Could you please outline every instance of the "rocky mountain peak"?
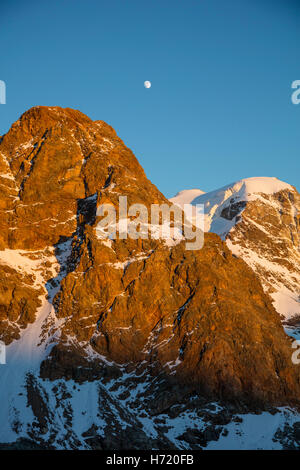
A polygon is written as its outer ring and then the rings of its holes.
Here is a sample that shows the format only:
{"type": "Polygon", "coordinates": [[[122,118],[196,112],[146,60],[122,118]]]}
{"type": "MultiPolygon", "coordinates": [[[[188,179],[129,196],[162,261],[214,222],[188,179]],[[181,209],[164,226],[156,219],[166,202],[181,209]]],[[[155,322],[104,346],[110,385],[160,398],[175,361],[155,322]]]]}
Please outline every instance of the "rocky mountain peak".
{"type": "MultiPolygon", "coordinates": [[[[97,234],[97,208],[104,201],[118,207],[120,195],[127,196],[129,204],[142,203],[149,207],[154,203],[167,203],[166,199],[146,177],[137,159],[110,127],[101,121],[93,121],[79,112],[68,109],[37,107],[25,113],[0,142],[1,179],[0,194],[0,337],[7,345],[7,365],[1,369],[0,401],[4,404],[0,411],[0,442],[14,442],[21,438],[34,440],[37,444],[63,448],[118,448],[130,438],[136,448],[172,448],[189,438],[175,429],[172,440],[166,427],[158,426],[157,420],[177,419],[183,413],[197,413],[209,422],[215,418],[206,408],[213,400],[223,412],[225,406],[230,412],[268,409],[274,405],[299,405],[300,387],[300,368],[291,361],[291,340],[284,332],[278,314],[255,272],[239,257],[235,256],[217,234],[207,233],[202,250],[186,251],[184,240],[144,239],[104,239],[97,234]]],[[[285,207],[289,200],[277,199],[285,207]]]]}
{"type": "Polygon", "coordinates": [[[166,201],[162,194],[156,189],[146,177],[142,168],[133,154],[124,144],[111,127],[102,121],[93,121],[79,111],[54,107],[35,107],[24,113],[7,134],[2,138],[0,146],[0,165],[2,185],[2,225],[0,245],[12,248],[42,248],[57,243],[60,237],[69,237],[76,229],[78,210],[78,202],[95,195],[99,198],[108,198],[114,203],[120,193],[137,202],[149,203],[149,200],[166,201]]]}

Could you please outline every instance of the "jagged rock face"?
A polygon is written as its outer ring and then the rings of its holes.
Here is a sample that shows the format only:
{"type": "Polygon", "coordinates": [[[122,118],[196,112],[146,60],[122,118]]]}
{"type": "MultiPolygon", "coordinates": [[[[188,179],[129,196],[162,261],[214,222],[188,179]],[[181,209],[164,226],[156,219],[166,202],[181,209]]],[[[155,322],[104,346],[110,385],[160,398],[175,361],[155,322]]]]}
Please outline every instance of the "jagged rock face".
{"type": "Polygon", "coordinates": [[[70,237],[77,227],[78,208],[80,201],[95,194],[109,202],[116,203],[118,191],[127,196],[129,205],[134,194],[134,202],[150,203],[148,200],[165,201],[164,197],[146,177],[143,170],[132,153],[117,136],[114,130],[102,121],[93,121],[78,111],[68,109],[37,107],[28,111],[14,124],[9,132],[2,138],[0,146],[1,190],[3,194],[1,200],[1,227],[2,247],[17,249],[39,249],[54,245],[62,237],[70,237]]]}
{"type": "MultiPolygon", "coordinates": [[[[96,201],[117,204],[119,193],[128,197],[128,203],[137,202],[148,204],[152,200],[158,202],[166,202],[165,198],[146,177],[143,170],[132,153],[117,136],[114,130],[102,121],[93,121],[78,111],[68,109],[37,107],[25,112],[0,141],[0,229],[0,248],[18,250],[18,254],[25,256],[20,250],[35,250],[35,255],[52,265],[57,264],[55,259],[46,259],[44,251],[53,251],[54,244],[73,236],[79,225],[95,216],[95,200],[92,206],[88,198],[95,195],[96,201]]],[[[27,301],[26,314],[18,310],[13,319],[23,326],[34,320],[34,313],[39,303],[35,298],[40,294],[40,289],[50,278],[47,274],[41,278],[37,291],[33,289],[27,301]]],[[[1,296],[2,312],[0,330],[8,342],[7,324],[11,319],[12,306],[11,297],[7,294],[1,296]]],[[[11,275],[18,282],[18,271],[12,270],[15,266],[14,255],[1,257],[11,268],[11,275]]],[[[29,293],[32,288],[31,282],[24,281],[29,293]]],[[[17,326],[9,325],[10,329],[17,335],[17,326]]]]}
{"type": "MultiPolygon", "coordinates": [[[[0,146],[3,169],[2,235],[0,301],[0,337],[9,345],[7,350],[12,366],[2,371],[11,389],[0,389],[0,402],[9,404],[0,411],[0,419],[9,424],[0,431],[0,442],[31,438],[39,444],[76,447],[88,445],[94,448],[114,448],[118,445],[113,436],[122,429],[122,446],[127,447],[128,439],[133,438],[136,448],[172,448],[167,427],[161,427],[154,438],[143,421],[165,413],[174,413],[174,406],[181,404],[175,417],[183,411],[182,404],[193,409],[207,405],[206,399],[220,400],[254,408],[298,403],[300,394],[299,367],[292,364],[291,339],[285,335],[277,313],[254,272],[243,260],[236,258],[217,234],[206,234],[204,248],[197,251],[185,250],[185,240],[167,243],[161,239],[102,240],[98,235],[96,208],[104,201],[118,206],[118,195],[127,195],[129,204],[143,202],[148,208],[153,203],[167,203],[166,199],[147,179],[137,160],[109,126],[101,121],[94,122],[77,111],[39,107],[26,112],[2,139],[0,146]],[[18,395],[18,387],[26,390],[24,399],[18,395]],[[19,370],[14,386],[12,368],[19,370]],[[31,419],[23,410],[27,406],[32,410],[31,419]],[[86,419],[82,403],[89,403],[86,419]],[[137,434],[132,431],[137,428],[143,429],[137,434]]],[[[181,439],[205,441],[204,433],[194,436],[182,433],[181,439]]],[[[216,441],[221,429],[210,433],[216,441]]]]}
{"type": "Polygon", "coordinates": [[[265,291],[269,293],[274,300],[274,305],[276,309],[284,318],[296,320],[300,315],[300,194],[294,189],[290,190],[283,190],[267,198],[263,201],[249,203],[241,216],[241,220],[228,235],[227,244],[234,253],[241,256],[256,272],[262,281],[265,291]]]}
{"type": "MultiPolygon", "coordinates": [[[[151,367],[153,375],[169,376],[174,374],[177,382],[212,397],[249,399],[264,402],[279,402],[298,390],[298,376],[296,372],[290,386],[287,381],[287,369],[294,372],[290,365],[291,349],[276,313],[255,275],[244,262],[235,258],[217,236],[208,235],[203,250],[188,253],[182,244],[172,248],[164,247],[117,256],[114,247],[110,248],[90,236],[83,244],[81,257],[77,268],[67,275],[61,283],[61,288],[54,300],[57,318],[67,318],[62,329],[62,335],[67,338],[76,336],[83,347],[91,344],[94,350],[111,361],[122,365],[132,363],[151,367]],[[102,263],[106,256],[110,262],[102,263]],[[258,359],[264,357],[263,363],[258,359]]],[[[57,369],[50,359],[43,364],[43,373],[46,378],[48,365],[50,377],[58,378],[57,369]]]]}
{"type": "Polygon", "coordinates": [[[192,205],[204,203],[206,215],[206,229],[219,234],[226,242],[232,252],[243,259],[252,267],[259,277],[266,292],[271,295],[276,309],[283,318],[295,323],[300,314],[300,195],[295,188],[274,178],[249,178],[216,191],[198,196],[191,201],[192,205]]]}
{"type": "Polygon", "coordinates": [[[0,324],[1,338],[4,342],[8,343],[15,339],[19,339],[19,334],[20,328],[25,327],[28,323],[32,323],[35,319],[37,309],[41,304],[39,297],[43,292],[42,289],[34,289],[31,277],[25,274],[19,272],[6,265],[0,265],[0,324]]]}

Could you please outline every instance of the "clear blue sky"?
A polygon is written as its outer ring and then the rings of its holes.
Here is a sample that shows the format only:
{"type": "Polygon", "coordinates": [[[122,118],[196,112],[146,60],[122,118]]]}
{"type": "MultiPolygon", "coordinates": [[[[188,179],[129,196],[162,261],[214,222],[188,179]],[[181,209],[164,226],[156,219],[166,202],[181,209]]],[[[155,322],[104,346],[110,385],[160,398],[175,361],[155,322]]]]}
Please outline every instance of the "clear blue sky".
{"type": "Polygon", "coordinates": [[[7,84],[7,105],[0,105],[0,134],[6,133],[11,124],[27,109],[35,105],[63,106],[79,109],[94,119],[103,119],[114,127],[119,135],[134,152],[145,169],[147,175],[166,196],[170,197],[179,190],[197,187],[208,191],[244,177],[257,176],[275,176],[299,187],[300,159],[300,107],[291,103],[291,83],[300,78],[300,0],[42,0],[1,0],[0,35],[1,47],[0,78],[7,84]],[[152,88],[147,90],[143,87],[144,80],[152,81],[152,88]]]}

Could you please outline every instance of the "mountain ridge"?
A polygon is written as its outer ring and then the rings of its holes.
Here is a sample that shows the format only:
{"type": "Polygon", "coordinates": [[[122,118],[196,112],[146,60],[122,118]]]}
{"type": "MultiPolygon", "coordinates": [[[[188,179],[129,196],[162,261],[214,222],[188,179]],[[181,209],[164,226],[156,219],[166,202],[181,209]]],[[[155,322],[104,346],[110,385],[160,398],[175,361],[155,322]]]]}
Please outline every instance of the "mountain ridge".
{"type": "Polygon", "coordinates": [[[271,294],[275,306],[281,315],[289,321],[295,322],[300,312],[300,253],[299,249],[300,245],[299,225],[300,215],[300,197],[295,187],[281,181],[276,178],[258,177],[244,179],[198,197],[191,201],[191,205],[204,204],[205,216],[205,230],[219,234],[226,242],[229,248],[238,256],[243,258],[258,274],[267,292],[271,294]],[[281,246],[277,246],[280,242],[281,246]]]}
{"type": "MultiPolygon", "coordinates": [[[[98,208],[103,202],[118,207],[120,195],[127,195],[128,203],[167,204],[167,199],[147,178],[136,158],[111,127],[101,121],[93,121],[79,112],[60,108],[35,107],[22,115],[0,142],[0,204],[1,226],[0,267],[0,337],[7,345],[7,364],[0,367],[0,397],[2,404],[0,442],[7,444],[29,439],[41,447],[110,449],[131,448],[202,448],[220,440],[224,429],[237,413],[263,412],[271,416],[275,407],[299,406],[300,386],[300,368],[291,362],[292,340],[285,334],[278,315],[255,272],[241,259],[235,257],[219,236],[213,233],[206,234],[202,250],[187,251],[183,240],[168,245],[163,239],[103,239],[97,236],[98,208]]],[[[279,428],[287,424],[284,408],[276,410],[279,428]]],[[[291,427],[296,420],[292,412],[287,415],[291,427]]]]}

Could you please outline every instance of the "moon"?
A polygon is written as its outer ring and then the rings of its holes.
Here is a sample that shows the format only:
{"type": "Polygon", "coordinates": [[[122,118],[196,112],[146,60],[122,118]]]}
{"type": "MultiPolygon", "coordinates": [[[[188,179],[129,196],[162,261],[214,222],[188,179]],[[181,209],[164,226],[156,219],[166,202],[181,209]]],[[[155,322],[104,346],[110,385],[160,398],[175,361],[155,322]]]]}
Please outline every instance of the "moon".
{"type": "Polygon", "coordinates": [[[149,88],[151,87],[151,82],[149,81],[145,81],[144,83],[144,87],[148,89],[149,88]]]}

